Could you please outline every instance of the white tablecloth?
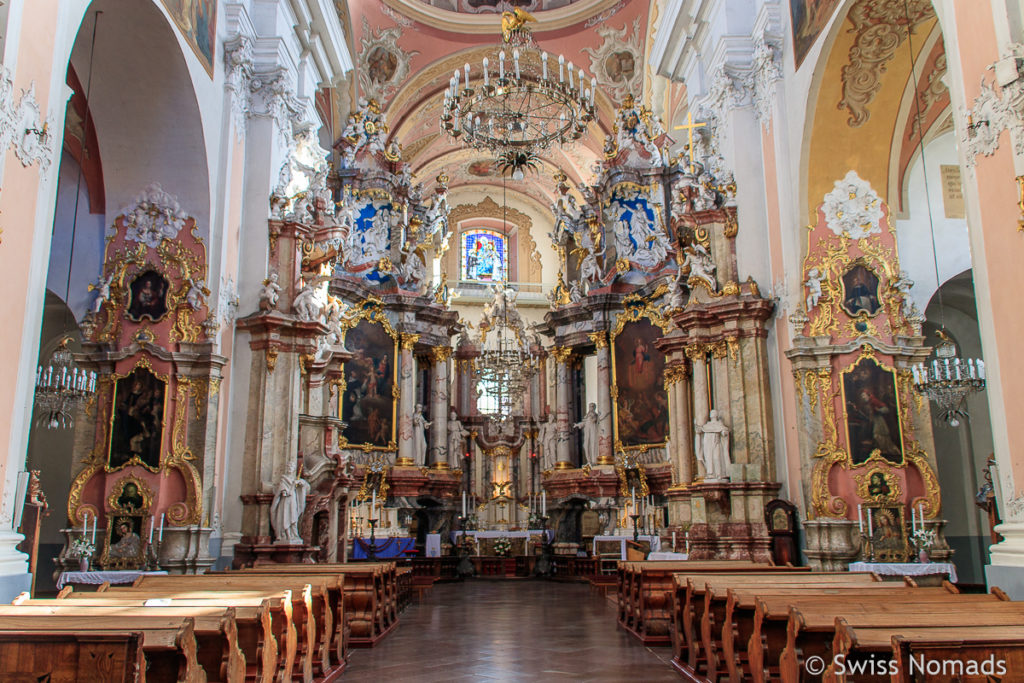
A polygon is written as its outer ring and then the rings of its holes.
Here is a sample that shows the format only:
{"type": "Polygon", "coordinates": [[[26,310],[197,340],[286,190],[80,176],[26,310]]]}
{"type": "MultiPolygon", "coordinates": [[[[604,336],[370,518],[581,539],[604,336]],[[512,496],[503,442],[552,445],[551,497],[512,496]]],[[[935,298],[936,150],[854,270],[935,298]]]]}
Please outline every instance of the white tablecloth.
{"type": "Polygon", "coordinates": [[[874,572],[880,575],[891,576],[920,576],[942,574],[947,574],[951,582],[957,583],[956,567],[951,563],[886,563],[854,562],[849,565],[849,571],[874,572]]]}
{"type": "Polygon", "coordinates": [[[651,552],[647,559],[652,561],[661,560],[688,560],[688,554],[684,553],[670,552],[651,552]]]}
{"type": "Polygon", "coordinates": [[[426,534],[425,551],[426,557],[441,557],[441,541],[440,534],[426,534]]]}
{"type": "MultiPolygon", "coordinates": [[[[597,556],[597,541],[620,541],[620,560],[626,560],[626,541],[632,541],[634,536],[595,536],[593,540],[593,554],[597,556]]],[[[659,536],[653,536],[641,535],[637,538],[642,541],[649,541],[650,545],[650,549],[652,553],[660,551],[660,544],[661,540],[659,536]]]]}
{"type": "Polygon", "coordinates": [[[143,575],[166,575],[167,571],[93,571],[87,572],[71,571],[61,573],[57,582],[58,589],[63,588],[66,584],[93,585],[99,585],[104,583],[119,584],[130,584],[143,575]]]}
{"type": "MultiPolygon", "coordinates": [[[[451,532],[451,538],[454,543],[457,539],[461,537],[463,533],[478,540],[482,538],[529,538],[536,535],[538,536],[543,532],[539,530],[519,531],[455,531],[451,532]]],[[[553,540],[553,530],[547,529],[548,540],[553,540]]]]}

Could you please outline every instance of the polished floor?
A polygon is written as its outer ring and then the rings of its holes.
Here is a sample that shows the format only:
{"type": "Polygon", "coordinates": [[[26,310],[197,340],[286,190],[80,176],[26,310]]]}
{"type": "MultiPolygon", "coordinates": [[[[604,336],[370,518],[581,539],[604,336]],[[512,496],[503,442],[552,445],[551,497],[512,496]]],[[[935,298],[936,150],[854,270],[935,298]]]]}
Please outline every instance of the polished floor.
{"type": "Polygon", "coordinates": [[[398,627],[374,649],[352,650],[344,681],[448,682],[482,681],[679,681],[670,664],[671,648],[647,648],[617,626],[613,603],[592,594],[587,584],[534,581],[469,580],[463,583],[437,584],[421,602],[413,602],[401,616],[398,627]]]}

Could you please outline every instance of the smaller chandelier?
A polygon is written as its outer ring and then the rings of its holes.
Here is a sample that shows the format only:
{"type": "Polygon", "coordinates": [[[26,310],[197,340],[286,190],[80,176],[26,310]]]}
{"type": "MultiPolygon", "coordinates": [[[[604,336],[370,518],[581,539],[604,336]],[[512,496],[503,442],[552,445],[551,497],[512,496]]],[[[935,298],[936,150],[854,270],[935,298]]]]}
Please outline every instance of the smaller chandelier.
{"type": "Polygon", "coordinates": [[[937,404],[939,411],[939,417],[953,427],[958,427],[962,418],[969,419],[965,404],[966,397],[971,393],[983,390],[986,386],[984,360],[971,358],[964,360],[957,356],[955,343],[940,330],[937,334],[943,339],[935,348],[935,355],[930,364],[922,363],[912,367],[914,385],[916,390],[937,404]]]}
{"type": "Polygon", "coordinates": [[[72,427],[74,422],[73,412],[95,393],[98,374],[77,367],[67,344],[72,340],[68,337],[61,341],[45,367],[41,364],[37,368],[35,398],[35,404],[40,413],[38,425],[52,429],[72,427]]]}
{"type": "Polygon", "coordinates": [[[461,139],[471,147],[499,152],[515,149],[539,150],[555,143],[564,144],[578,140],[595,117],[596,80],[591,77],[588,83],[584,69],[578,69],[560,54],[556,60],[536,46],[531,33],[524,23],[533,19],[523,11],[506,12],[503,21],[503,42],[496,55],[484,58],[475,73],[467,62],[462,70],[455,70],[445,93],[440,128],[455,140],[461,139]]]}

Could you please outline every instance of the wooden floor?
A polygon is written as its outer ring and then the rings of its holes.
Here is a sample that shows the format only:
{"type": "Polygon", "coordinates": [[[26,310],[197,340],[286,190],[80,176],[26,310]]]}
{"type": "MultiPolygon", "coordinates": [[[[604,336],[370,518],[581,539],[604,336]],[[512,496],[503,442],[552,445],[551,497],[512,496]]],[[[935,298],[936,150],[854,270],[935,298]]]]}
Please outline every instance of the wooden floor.
{"type": "Polygon", "coordinates": [[[461,583],[437,584],[421,602],[414,602],[402,615],[397,629],[375,648],[352,651],[344,681],[420,681],[424,682],[489,681],[679,681],[670,664],[671,648],[648,649],[617,626],[613,603],[594,595],[587,584],[523,580],[477,580],[461,583]]]}

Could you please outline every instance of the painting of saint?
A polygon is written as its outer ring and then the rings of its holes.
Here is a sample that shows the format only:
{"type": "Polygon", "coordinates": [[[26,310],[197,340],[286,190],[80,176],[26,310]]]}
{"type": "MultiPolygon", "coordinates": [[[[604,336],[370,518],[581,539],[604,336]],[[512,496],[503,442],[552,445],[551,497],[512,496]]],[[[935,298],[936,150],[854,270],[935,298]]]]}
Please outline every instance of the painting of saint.
{"type": "Polygon", "coordinates": [[[605,59],[604,64],[605,70],[608,77],[613,83],[620,84],[628,83],[632,79],[636,72],[636,58],[632,51],[625,50],[621,50],[612,53],[605,59]]]}
{"type": "Polygon", "coordinates": [[[875,558],[878,562],[906,562],[908,553],[908,547],[901,505],[872,507],[870,535],[875,558]]]}
{"type": "Polygon", "coordinates": [[[116,500],[117,505],[122,511],[135,512],[142,510],[145,506],[145,501],[136,482],[129,481],[125,483],[121,493],[116,500]]]}
{"type": "Polygon", "coordinates": [[[463,279],[482,281],[501,281],[506,273],[505,252],[505,244],[503,236],[491,231],[478,231],[464,233],[464,246],[463,279]]]}
{"type": "Polygon", "coordinates": [[[132,321],[140,322],[147,318],[152,321],[159,321],[167,312],[166,296],[168,289],[168,282],[164,277],[155,271],[150,270],[141,274],[129,284],[130,298],[127,314],[132,321]]]}
{"type": "Polygon", "coordinates": [[[665,368],[665,356],[654,347],[653,341],[663,336],[661,329],[645,319],[627,323],[615,338],[614,348],[615,358],[615,380],[618,391],[616,406],[617,436],[624,446],[664,444],[667,435],[668,423],[667,397],[662,381],[665,368]]]}
{"type": "Polygon", "coordinates": [[[114,411],[111,429],[108,466],[114,469],[133,463],[140,463],[154,470],[159,467],[163,429],[163,416],[166,385],[164,381],[145,368],[139,367],[127,376],[118,379],[115,386],[114,411]]]}
{"type": "Polygon", "coordinates": [[[895,464],[903,463],[902,439],[895,378],[892,371],[882,368],[871,358],[863,358],[850,370],[843,374],[843,386],[846,411],[850,457],[855,465],[866,462],[876,450],[881,457],[895,464]]]}
{"type": "Polygon", "coordinates": [[[790,0],[791,24],[793,28],[793,34],[795,66],[798,69],[821,33],[839,4],[839,0],[790,0]]]}
{"type": "Polygon", "coordinates": [[[105,565],[112,569],[131,569],[140,567],[143,561],[145,547],[141,536],[143,516],[116,516],[109,527],[107,549],[105,559],[105,565]]]}
{"type": "Polygon", "coordinates": [[[213,76],[213,64],[216,40],[216,28],[217,0],[163,0],[164,5],[187,41],[209,74],[213,76]]]}
{"type": "Polygon", "coordinates": [[[346,385],[342,401],[342,418],[347,424],[343,434],[350,444],[367,444],[386,448],[392,441],[394,421],[394,401],[393,394],[395,357],[395,343],[381,324],[363,320],[346,334],[345,343],[354,356],[344,366],[346,385]]]}
{"type": "Polygon", "coordinates": [[[870,316],[875,315],[881,308],[878,295],[879,281],[877,275],[863,265],[857,264],[845,272],[842,277],[844,294],[843,299],[843,307],[850,316],[855,316],[862,312],[866,312],[870,316]]]}

